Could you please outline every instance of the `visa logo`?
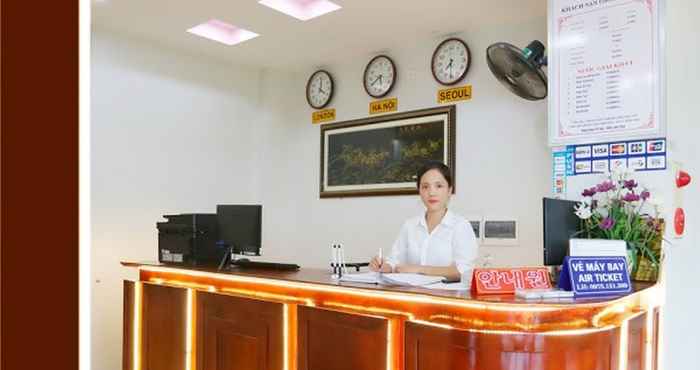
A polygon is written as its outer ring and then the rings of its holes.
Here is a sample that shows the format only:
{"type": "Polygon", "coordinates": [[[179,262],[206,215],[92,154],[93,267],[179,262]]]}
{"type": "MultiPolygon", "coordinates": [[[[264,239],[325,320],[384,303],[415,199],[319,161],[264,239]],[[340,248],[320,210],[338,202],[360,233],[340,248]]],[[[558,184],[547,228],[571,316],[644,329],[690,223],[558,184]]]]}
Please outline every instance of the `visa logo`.
{"type": "Polygon", "coordinates": [[[593,157],[599,158],[602,157],[607,157],[609,152],[609,147],[606,143],[601,145],[595,145],[592,147],[593,157]]]}

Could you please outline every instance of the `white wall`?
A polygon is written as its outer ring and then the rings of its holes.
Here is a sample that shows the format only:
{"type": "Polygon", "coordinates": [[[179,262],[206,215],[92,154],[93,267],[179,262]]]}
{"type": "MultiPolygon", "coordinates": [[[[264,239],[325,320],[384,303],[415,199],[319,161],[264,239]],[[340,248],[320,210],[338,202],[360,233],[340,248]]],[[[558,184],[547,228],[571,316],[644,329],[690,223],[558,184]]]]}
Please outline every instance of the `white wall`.
{"type": "Polygon", "coordinates": [[[155,45],[111,34],[105,31],[92,30],[91,148],[92,268],[92,363],[94,369],[119,369],[121,365],[122,278],[135,272],[119,265],[122,260],[157,260],[157,233],[155,224],[163,214],[194,212],[214,212],[217,202],[260,202],[258,147],[263,144],[255,141],[258,109],[260,71],[240,68],[208,62],[197,56],[179,54],[155,45]]]}
{"type": "Polygon", "coordinates": [[[700,62],[697,37],[700,32],[700,26],[697,19],[700,14],[700,3],[694,0],[666,1],[666,34],[667,112],[669,144],[673,159],[684,163],[688,171],[694,178],[684,192],[687,234],[684,239],[676,241],[669,250],[666,272],[666,304],[664,308],[664,368],[669,370],[684,369],[700,369],[700,322],[697,318],[698,309],[700,302],[697,273],[700,260],[700,150],[697,145],[700,138],[700,106],[697,101],[700,76],[698,69],[700,62]]]}
{"type": "MultiPolygon", "coordinates": [[[[95,369],[119,369],[121,358],[121,280],[127,270],[118,265],[119,260],[156,260],[156,222],[163,213],[213,212],[215,203],[264,203],[264,260],[296,261],[306,266],[327,266],[329,243],[334,240],[345,242],[350,260],[365,260],[381,246],[391,245],[402,222],[422,209],[417,196],[318,199],[319,127],[310,124],[310,111],[303,95],[306,80],[316,65],[299,74],[242,69],[218,64],[98,30],[93,30],[92,55],[92,103],[93,365],[95,369]]],[[[541,260],[541,196],[550,194],[550,160],[546,140],[546,103],[524,101],[504,89],[489,73],[483,52],[491,42],[507,41],[523,47],[532,39],[547,40],[544,4],[541,19],[494,29],[467,29],[459,34],[471,47],[473,64],[465,82],[473,85],[473,100],[457,104],[457,192],[450,207],[463,214],[478,213],[517,217],[521,224],[521,245],[514,247],[485,247],[499,265],[539,264],[541,260]]],[[[697,369],[700,326],[694,316],[698,301],[693,272],[700,255],[697,237],[699,158],[695,141],[700,135],[694,117],[700,116],[691,79],[698,82],[698,50],[688,47],[699,31],[693,16],[699,14],[698,3],[688,0],[669,5],[667,21],[668,111],[670,148],[675,159],[684,161],[695,179],[685,196],[689,224],[687,237],[669,252],[664,357],[667,369],[697,369]]],[[[435,106],[435,92],[438,88],[429,71],[429,58],[440,37],[417,40],[411,45],[389,45],[385,52],[393,57],[399,70],[397,87],[390,95],[399,98],[399,112],[435,106]]],[[[337,109],[338,121],[366,117],[369,99],[361,85],[362,71],[371,54],[340,65],[323,66],[334,75],[337,89],[331,106],[337,109]]]]}
{"type": "MultiPolygon", "coordinates": [[[[488,69],[485,59],[485,50],[492,42],[505,41],[524,46],[533,39],[546,40],[546,19],[543,5],[542,18],[495,29],[468,30],[457,34],[469,44],[473,61],[464,83],[473,84],[473,100],[457,103],[456,178],[457,192],[449,207],[465,216],[476,215],[513,217],[520,222],[520,245],[507,247],[486,247],[481,250],[493,255],[495,263],[503,265],[536,265],[542,263],[541,197],[550,193],[550,157],[546,143],[546,101],[532,102],[517,97],[501,86],[488,69]]],[[[266,103],[272,105],[278,118],[262,124],[267,148],[263,163],[264,239],[264,260],[297,261],[304,266],[327,267],[330,259],[330,244],[334,241],[344,242],[348,261],[366,261],[381,247],[388,249],[395,240],[402,222],[424,210],[418,196],[398,196],[319,199],[319,171],[320,127],[311,124],[311,112],[304,98],[305,81],[317,66],[309,66],[308,70],[294,76],[271,72],[265,73],[262,88],[266,103]]],[[[399,112],[437,106],[436,93],[440,87],[430,73],[430,58],[435,47],[443,37],[419,39],[410,45],[393,45],[382,51],[391,56],[397,66],[397,84],[387,97],[397,97],[399,112]]],[[[367,117],[370,99],[362,87],[363,68],[374,54],[367,54],[339,65],[323,65],[333,76],[337,88],[330,106],[336,109],[337,121],[367,117]]]]}
{"type": "MultiPolygon", "coordinates": [[[[696,272],[700,254],[698,231],[700,224],[700,198],[698,194],[700,175],[700,153],[697,142],[700,138],[700,128],[696,117],[700,116],[700,108],[696,102],[697,87],[700,82],[700,74],[697,68],[700,62],[696,39],[700,29],[696,19],[700,12],[700,2],[687,0],[666,2],[665,32],[667,92],[667,130],[669,161],[681,162],[694,179],[684,191],[684,209],[686,213],[686,236],[682,239],[672,239],[671,223],[666,231],[667,243],[664,280],[666,299],[663,315],[662,369],[700,369],[700,323],[695,318],[700,300],[698,293],[696,272]]],[[[666,210],[664,218],[672,221],[674,197],[673,193],[675,173],[669,167],[668,171],[641,172],[635,175],[642,184],[652,187],[652,194],[657,195],[663,200],[666,210]]],[[[569,179],[567,195],[573,199],[578,198],[582,189],[596,182],[599,176],[587,175],[569,179]]]]}

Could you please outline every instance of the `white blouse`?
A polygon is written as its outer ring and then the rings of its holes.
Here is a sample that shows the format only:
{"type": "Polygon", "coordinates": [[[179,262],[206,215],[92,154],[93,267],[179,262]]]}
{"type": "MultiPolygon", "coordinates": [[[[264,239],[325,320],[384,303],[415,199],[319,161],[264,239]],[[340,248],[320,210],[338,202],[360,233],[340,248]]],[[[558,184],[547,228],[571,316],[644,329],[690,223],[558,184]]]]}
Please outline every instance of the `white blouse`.
{"type": "Polygon", "coordinates": [[[397,264],[410,264],[436,266],[448,266],[454,263],[461,274],[472,269],[478,257],[478,245],[472,227],[466,219],[448,210],[439,224],[429,234],[425,214],[409,219],[403,225],[390,254],[385,260],[394,270],[397,264]]]}

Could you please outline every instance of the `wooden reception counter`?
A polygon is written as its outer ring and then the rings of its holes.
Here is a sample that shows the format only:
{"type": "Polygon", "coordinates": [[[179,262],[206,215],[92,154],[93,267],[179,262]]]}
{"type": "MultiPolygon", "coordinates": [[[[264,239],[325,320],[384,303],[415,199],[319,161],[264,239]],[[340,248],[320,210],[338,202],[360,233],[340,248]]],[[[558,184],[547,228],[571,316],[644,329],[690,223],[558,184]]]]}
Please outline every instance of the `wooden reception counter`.
{"type": "Polygon", "coordinates": [[[568,299],[527,301],[510,296],[471,296],[468,291],[449,291],[336,282],[326,270],[303,269],[293,272],[254,270],[218,272],[212,269],[178,268],[156,264],[123,262],[123,265],[139,268],[139,282],[124,281],[124,319],[123,368],[131,370],[169,370],[176,369],[209,370],[249,369],[264,370],[428,370],[456,369],[471,370],[520,369],[592,370],[657,369],[659,286],[636,285],[633,294],[606,299],[568,299]]]}

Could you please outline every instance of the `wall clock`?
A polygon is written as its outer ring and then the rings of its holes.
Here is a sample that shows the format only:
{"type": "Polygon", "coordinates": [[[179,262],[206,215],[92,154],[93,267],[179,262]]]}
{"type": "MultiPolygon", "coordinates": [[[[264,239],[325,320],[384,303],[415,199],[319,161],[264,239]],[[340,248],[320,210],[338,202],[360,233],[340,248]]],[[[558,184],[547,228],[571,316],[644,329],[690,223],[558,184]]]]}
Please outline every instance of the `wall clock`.
{"type": "Polygon", "coordinates": [[[392,89],[396,80],[396,68],[391,58],[385,55],[380,55],[373,58],[367,65],[364,72],[363,80],[363,84],[366,91],[371,97],[378,98],[384,96],[392,89]]]}
{"type": "Polygon", "coordinates": [[[471,60],[469,48],[465,42],[458,38],[449,38],[440,43],[436,48],[433,54],[431,62],[431,68],[433,76],[440,84],[447,85],[454,85],[463,79],[469,69],[471,60]]]}
{"type": "Polygon", "coordinates": [[[329,104],[333,94],[333,80],[330,74],[326,71],[322,70],[318,70],[311,75],[306,86],[306,96],[308,104],[315,109],[320,109],[329,104]]]}

